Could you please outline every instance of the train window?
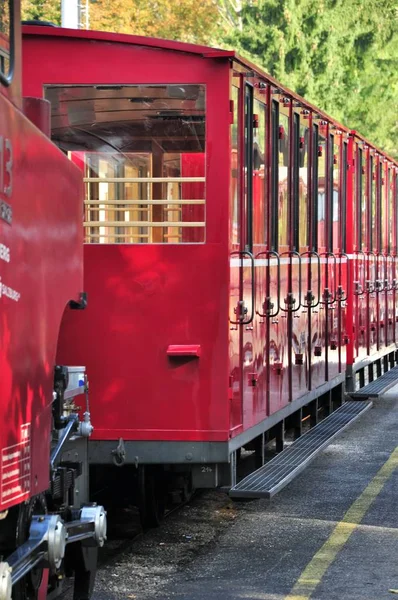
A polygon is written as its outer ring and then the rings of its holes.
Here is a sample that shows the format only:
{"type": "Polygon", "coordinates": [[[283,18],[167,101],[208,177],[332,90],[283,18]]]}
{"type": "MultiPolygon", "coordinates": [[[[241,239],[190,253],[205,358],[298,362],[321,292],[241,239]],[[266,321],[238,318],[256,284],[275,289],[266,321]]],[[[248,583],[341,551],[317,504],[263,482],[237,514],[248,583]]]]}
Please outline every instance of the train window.
{"type": "Polygon", "coordinates": [[[63,150],[67,151],[72,160],[82,165],[86,190],[84,227],[86,243],[204,243],[205,236],[205,86],[193,84],[167,85],[146,85],[128,86],[47,86],[46,95],[52,105],[52,139],[63,150]]]}
{"type": "Polygon", "coordinates": [[[394,242],[396,235],[396,230],[394,216],[394,207],[393,188],[393,184],[392,169],[388,167],[387,176],[386,186],[387,192],[387,199],[388,213],[386,221],[387,225],[388,233],[388,252],[394,252],[394,242]]]}
{"type": "Polygon", "coordinates": [[[251,252],[253,245],[253,161],[254,157],[253,138],[253,102],[254,98],[252,85],[246,84],[245,87],[245,180],[244,184],[245,194],[245,202],[246,224],[247,228],[246,237],[246,246],[251,252]]]}
{"type": "Polygon", "coordinates": [[[354,227],[354,234],[355,238],[354,243],[357,250],[362,250],[362,243],[364,235],[362,229],[363,224],[362,219],[364,218],[363,213],[362,201],[363,195],[363,176],[362,172],[363,166],[363,153],[361,148],[357,146],[356,154],[355,183],[355,213],[356,217],[355,219],[356,227],[354,227]]]}
{"type": "Polygon", "coordinates": [[[368,246],[368,229],[369,225],[368,212],[368,204],[367,200],[368,190],[368,167],[367,158],[363,156],[362,149],[361,152],[361,212],[362,216],[361,229],[361,240],[362,244],[360,250],[365,250],[368,246]]]}
{"type": "Polygon", "coordinates": [[[380,160],[378,164],[377,175],[377,193],[378,199],[377,203],[378,211],[378,251],[380,252],[384,250],[385,244],[386,232],[383,226],[385,215],[384,199],[383,188],[383,165],[380,160]]]}
{"type": "Polygon", "coordinates": [[[340,162],[340,145],[334,141],[334,136],[330,136],[330,159],[332,176],[331,174],[331,222],[330,239],[329,243],[331,252],[335,248],[340,247],[339,231],[340,209],[340,162]]]}
{"type": "Polygon", "coordinates": [[[392,192],[394,212],[395,229],[394,248],[394,253],[398,255],[398,174],[396,170],[393,177],[392,186],[392,192]]]}
{"type": "Polygon", "coordinates": [[[340,215],[341,213],[340,222],[340,246],[342,252],[346,252],[346,228],[347,192],[347,151],[348,149],[347,142],[344,142],[343,145],[342,165],[341,174],[342,172],[341,183],[342,186],[341,191],[341,206],[340,215]]]}
{"type": "Polygon", "coordinates": [[[254,213],[254,228],[253,232],[255,244],[264,244],[266,241],[266,220],[264,184],[265,182],[265,148],[266,116],[266,107],[262,102],[255,98],[253,107],[255,124],[253,139],[253,189],[254,213]]]}
{"type": "Polygon", "coordinates": [[[239,89],[233,85],[232,90],[231,99],[233,103],[233,121],[231,127],[231,174],[230,197],[230,225],[231,229],[230,234],[230,240],[233,245],[239,245],[240,239],[239,199],[238,190],[238,167],[239,163],[238,150],[238,117],[239,113],[238,109],[239,101],[239,89]]]}
{"type": "Polygon", "coordinates": [[[318,225],[318,153],[317,155],[319,140],[319,130],[318,125],[314,123],[312,130],[312,141],[313,155],[314,157],[312,161],[312,212],[311,235],[311,246],[313,251],[316,251],[318,244],[317,238],[318,228],[317,223],[318,225]]]}
{"type": "Polygon", "coordinates": [[[317,188],[317,245],[318,249],[325,248],[326,246],[326,141],[325,137],[319,135],[317,150],[318,159],[317,188]]]}
{"type": "Polygon", "coordinates": [[[285,114],[279,113],[279,128],[278,132],[279,136],[278,161],[278,205],[277,209],[278,229],[278,246],[288,246],[290,241],[290,230],[288,217],[289,213],[289,191],[289,141],[290,137],[289,126],[289,117],[285,114]]]}
{"type": "Polygon", "coordinates": [[[299,226],[300,208],[299,204],[300,200],[299,193],[300,188],[299,175],[300,144],[299,140],[300,136],[300,121],[298,113],[293,113],[293,157],[292,180],[292,194],[291,203],[292,217],[291,230],[292,238],[290,242],[291,247],[294,251],[298,249],[299,239],[299,226]]]}
{"type": "Polygon", "coordinates": [[[373,163],[373,159],[368,154],[366,169],[367,184],[368,206],[368,210],[367,229],[368,233],[367,244],[367,248],[369,251],[372,250],[373,239],[372,224],[372,192],[373,184],[372,186],[373,163]]]}
{"type": "Polygon", "coordinates": [[[278,250],[278,193],[279,189],[278,184],[279,141],[279,103],[273,99],[271,109],[271,229],[270,233],[271,243],[271,250],[278,250]]]}
{"type": "Polygon", "coordinates": [[[0,77],[3,84],[8,85],[10,82],[12,74],[13,48],[13,35],[12,37],[13,29],[12,25],[13,13],[13,4],[12,0],[2,0],[0,3],[0,77]]]}
{"type": "Polygon", "coordinates": [[[370,159],[370,202],[371,206],[370,211],[370,251],[377,251],[377,244],[378,244],[376,224],[377,206],[376,200],[377,196],[377,181],[375,163],[373,156],[370,159]]]}
{"type": "Polygon", "coordinates": [[[309,216],[309,205],[308,182],[308,153],[309,127],[302,123],[300,125],[299,150],[299,214],[298,218],[299,228],[299,247],[305,247],[309,246],[310,229],[309,216]]]}

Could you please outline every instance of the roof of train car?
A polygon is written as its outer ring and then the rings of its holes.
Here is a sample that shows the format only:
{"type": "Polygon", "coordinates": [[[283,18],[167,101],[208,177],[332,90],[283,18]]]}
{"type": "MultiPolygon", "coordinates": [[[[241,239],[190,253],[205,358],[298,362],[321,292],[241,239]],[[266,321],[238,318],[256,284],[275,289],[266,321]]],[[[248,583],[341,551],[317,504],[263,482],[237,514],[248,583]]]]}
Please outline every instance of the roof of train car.
{"type": "Polygon", "coordinates": [[[283,95],[290,97],[300,103],[302,107],[316,113],[319,118],[326,120],[342,131],[353,134],[360,140],[390,161],[398,167],[398,162],[359,133],[347,127],[279,82],[261,68],[240,55],[233,50],[226,50],[208,46],[157,38],[91,30],[80,30],[55,27],[47,27],[35,25],[24,25],[22,31],[24,35],[34,35],[44,37],[57,37],[81,39],[91,41],[100,41],[110,43],[128,44],[138,46],[162,50],[166,50],[190,54],[199,55],[205,58],[213,59],[224,58],[233,59],[241,65],[254,72],[261,78],[280,90],[283,95]]]}

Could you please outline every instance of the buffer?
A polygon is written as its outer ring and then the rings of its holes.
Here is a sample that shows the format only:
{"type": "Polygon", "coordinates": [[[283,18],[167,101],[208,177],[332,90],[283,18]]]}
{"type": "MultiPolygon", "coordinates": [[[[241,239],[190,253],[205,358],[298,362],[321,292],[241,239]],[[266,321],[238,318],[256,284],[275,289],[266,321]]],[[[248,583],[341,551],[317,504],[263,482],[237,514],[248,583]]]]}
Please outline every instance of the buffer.
{"type": "Polygon", "coordinates": [[[354,399],[377,398],[381,396],[392,387],[398,383],[398,366],[396,366],[391,369],[373,381],[354,392],[346,392],[350,397],[354,399]]]}
{"type": "Polygon", "coordinates": [[[321,422],[299,438],[274,458],[257,470],[246,477],[229,490],[229,495],[233,498],[271,498],[300,473],[333,439],[350,425],[361,415],[372,406],[372,402],[358,401],[348,401],[321,422]]]}

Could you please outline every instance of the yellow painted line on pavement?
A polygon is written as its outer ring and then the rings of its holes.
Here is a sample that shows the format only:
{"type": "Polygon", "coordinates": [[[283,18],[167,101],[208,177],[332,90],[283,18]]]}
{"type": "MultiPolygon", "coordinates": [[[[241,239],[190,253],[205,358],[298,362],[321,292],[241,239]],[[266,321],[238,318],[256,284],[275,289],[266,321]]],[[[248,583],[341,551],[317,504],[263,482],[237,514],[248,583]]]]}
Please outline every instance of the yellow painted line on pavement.
{"type": "Polygon", "coordinates": [[[390,477],[398,466],[398,445],[388,459],[362,493],[353,503],[345,514],[343,518],[336,526],[329,537],[304,570],[289,594],[285,598],[285,600],[309,600],[330,566],[364,517],[366,513],[379,494],[390,477]]]}

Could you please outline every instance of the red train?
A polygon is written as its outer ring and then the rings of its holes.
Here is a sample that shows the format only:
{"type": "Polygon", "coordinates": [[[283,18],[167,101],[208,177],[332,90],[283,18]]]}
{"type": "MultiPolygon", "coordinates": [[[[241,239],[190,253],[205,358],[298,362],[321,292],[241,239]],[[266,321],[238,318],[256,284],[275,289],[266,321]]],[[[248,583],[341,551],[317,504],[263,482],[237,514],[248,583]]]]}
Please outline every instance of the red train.
{"type": "Polygon", "coordinates": [[[132,499],[142,505],[150,522],[156,521],[163,510],[165,479],[175,477],[183,488],[230,485],[236,478],[236,457],[242,447],[261,448],[266,433],[274,434],[281,449],[285,425],[299,428],[302,418],[309,415],[314,423],[321,408],[327,413],[342,401],[345,392],[382,373],[397,362],[397,275],[398,163],[356,133],[346,128],[234,52],[141,37],[43,27],[24,28],[24,94],[46,98],[51,104],[52,141],[79,167],[85,183],[84,218],[84,288],[90,300],[86,311],[65,314],[60,340],[59,360],[63,365],[75,361],[86,366],[90,374],[95,430],[88,445],[93,490],[110,486],[109,501],[132,499]]]}
{"type": "Polygon", "coordinates": [[[18,0],[1,3],[0,16],[0,372],[0,406],[3,417],[0,434],[0,600],[24,600],[47,596],[47,591],[59,590],[64,576],[75,573],[75,600],[89,598],[95,572],[97,546],[102,545],[106,530],[105,514],[102,507],[89,504],[87,476],[87,438],[91,429],[88,411],[82,422],[72,401],[86,389],[85,367],[68,367],[57,363],[56,357],[62,319],[69,311],[82,306],[83,274],[83,240],[81,224],[82,183],[79,171],[49,139],[50,103],[41,97],[23,98],[21,92],[21,33],[18,0]]]}

